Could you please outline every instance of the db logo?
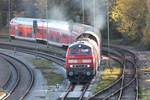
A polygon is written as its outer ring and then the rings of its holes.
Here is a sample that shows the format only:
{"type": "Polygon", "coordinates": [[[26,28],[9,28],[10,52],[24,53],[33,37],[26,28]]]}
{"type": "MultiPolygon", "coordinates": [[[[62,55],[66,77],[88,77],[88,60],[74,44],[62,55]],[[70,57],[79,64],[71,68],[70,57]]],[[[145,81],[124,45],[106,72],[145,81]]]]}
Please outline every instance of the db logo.
{"type": "Polygon", "coordinates": [[[79,58],[78,63],[82,63],[82,60],[80,59],[79,58]]]}

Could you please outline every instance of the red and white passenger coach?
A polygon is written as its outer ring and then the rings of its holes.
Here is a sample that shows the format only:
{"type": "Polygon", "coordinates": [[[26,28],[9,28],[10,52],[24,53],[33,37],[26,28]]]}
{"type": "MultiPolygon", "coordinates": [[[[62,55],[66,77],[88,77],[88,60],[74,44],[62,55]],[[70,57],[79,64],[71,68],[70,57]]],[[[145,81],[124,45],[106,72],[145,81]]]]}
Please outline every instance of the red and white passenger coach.
{"type": "Polygon", "coordinates": [[[60,45],[67,45],[73,42],[77,36],[78,36],[85,30],[92,30],[92,27],[88,25],[81,24],[75,23],[70,23],[66,21],[51,20],[43,19],[29,18],[15,17],[17,18],[13,18],[10,22],[10,36],[13,38],[21,39],[26,40],[32,40],[43,41],[47,42],[51,44],[60,45]]]}

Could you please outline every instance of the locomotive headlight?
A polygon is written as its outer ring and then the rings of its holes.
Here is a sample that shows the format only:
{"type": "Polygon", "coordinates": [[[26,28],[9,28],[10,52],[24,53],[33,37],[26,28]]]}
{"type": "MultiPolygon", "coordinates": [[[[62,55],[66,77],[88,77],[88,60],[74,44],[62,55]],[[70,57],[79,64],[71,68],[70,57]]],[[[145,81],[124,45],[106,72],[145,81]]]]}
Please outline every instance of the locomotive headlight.
{"type": "Polygon", "coordinates": [[[86,75],[89,76],[92,74],[90,72],[86,72],[86,75]]]}
{"type": "Polygon", "coordinates": [[[90,66],[91,65],[87,65],[88,69],[90,66]]]}
{"type": "Polygon", "coordinates": [[[73,65],[70,65],[70,68],[73,68],[73,65]]]}
{"type": "Polygon", "coordinates": [[[83,58],[82,63],[91,63],[93,61],[90,59],[84,59],[83,58]]]}
{"type": "Polygon", "coordinates": [[[73,72],[71,72],[73,71],[69,72],[69,76],[73,76],[73,72]]]}

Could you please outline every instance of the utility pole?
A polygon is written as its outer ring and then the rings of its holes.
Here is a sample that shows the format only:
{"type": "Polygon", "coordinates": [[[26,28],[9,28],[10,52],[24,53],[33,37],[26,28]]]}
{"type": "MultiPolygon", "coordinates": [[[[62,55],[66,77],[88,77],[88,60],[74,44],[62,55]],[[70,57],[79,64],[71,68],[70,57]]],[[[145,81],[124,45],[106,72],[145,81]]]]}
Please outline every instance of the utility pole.
{"type": "Polygon", "coordinates": [[[84,18],[85,16],[84,9],[84,0],[82,0],[82,21],[83,25],[85,23],[84,20],[85,22],[84,18]]]}
{"type": "Polygon", "coordinates": [[[96,4],[95,0],[93,0],[93,20],[94,32],[96,28],[96,4]]]}
{"type": "Polygon", "coordinates": [[[36,36],[38,28],[38,25],[37,20],[33,20],[33,31],[35,42],[35,48],[37,52],[36,57],[37,59],[38,57],[38,44],[36,40],[36,36]]]}
{"type": "Polygon", "coordinates": [[[110,27],[109,22],[109,1],[107,0],[106,3],[106,11],[107,15],[106,13],[107,19],[107,29],[108,39],[107,37],[108,41],[107,40],[108,43],[108,48],[109,50],[110,42],[110,29],[109,25],[110,27]]]}
{"type": "Polygon", "coordinates": [[[47,41],[47,49],[48,47],[48,0],[46,0],[46,31],[47,37],[46,35],[47,41]]]}
{"type": "Polygon", "coordinates": [[[9,42],[11,42],[10,30],[10,26],[11,14],[11,0],[8,0],[8,11],[9,9],[8,14],[8,22],[9,34],[9,42]]]}
{"type": "MultiPolygon", "coordinates": [[[[106,6],[106,10],[107,22],[107,36],[108,36],[107,41],[108,43],[107,42],[108,46],[108,54],[109,56],[110,43],[110,31],[109,18],[109,1],[107,0],[105,2],[106,6]]],[[[108,67],[110,67],[110,61],[108,61],[108,67]]]]}

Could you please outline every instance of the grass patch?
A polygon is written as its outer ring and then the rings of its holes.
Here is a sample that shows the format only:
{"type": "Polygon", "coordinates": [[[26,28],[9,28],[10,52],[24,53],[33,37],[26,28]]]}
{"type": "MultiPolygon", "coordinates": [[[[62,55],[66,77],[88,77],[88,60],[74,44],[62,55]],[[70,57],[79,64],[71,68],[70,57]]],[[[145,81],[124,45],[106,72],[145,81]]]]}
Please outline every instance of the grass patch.
{"type": "Polygon", "coordinates": [[[50,46],[49,47],[47,50],[49,51],[56,52],[62,54],[66,54],[66,51],[56,47],[50,46]]]}
{"type": "Polygon", "coordinates": [[[112,79],[110,80],[102,80],[97,86],[95,92],[94,90],[95,93],[104,89],[105,88],[115,80],[112,79]]]}
{"type": "Polygon", "coordinates": [[[53,85],[60,84],[64,79],[65,78],[61,75],[54,72],[53,71],[53,67],[52,69],[53,63],[53,62],[48,60],[42,59],[33,59],[32,63],[36,66],[37,69],[41,70],[41,71],[44,76],[44,77],[47,81],[48,85],[53,85]]]}
{"type": "Polygon", "coordinates": [[[64,80],[64,77],[62,75],[54,73],[55,72],[50,72],[49,74],[45,74],[45,78],[47,79],[47,83],[50,85],[54,85],[59,84],[64,80]]]}
{"type": "Polygon", "coordinates": [[[150,95],[150,89],[149,88],[145,89],[141,88],[139,90],[139,98],[142,100],[148,100],[148,95],[150,95]]]}
{"type": "Polygon", "coordinates": [[[114,39],[110,40],[110,43],[113,44],[118,44],[122,42],[122,39],[118,38],[120,39],[114,39]]]}
{"type": "Polygon", "coordinates": [[[9,35],[0,35],[0,38],[3,39],[9,39],[9,35]]]}
{"type": "Polygon", "coordinates": [[[0,97],[4,95],[6,95],[6,93],[4,91],[0,90],[0,97]]]}
{"type": "Polygon", "coordinates": [[[117,79],[121,73],[121,68],[117,67],[114,67],[111,69],[107,67],[107,69],[106,67],[102,73],[102,79],[105,80],[117,79]]]}
{"type": "Polygon", "coordinates": [[[150,72],[150,68],[148,67],[149,68],[144,68],[140,70],[147,72],[150,72]]]}
{"type": "Polygon", "coordinates": [[[9,28],[7,27],[1,27],[0,30],[0,32],[4,32],[3,33],[5,32],[6,35],[9,31],[9,28]]]}
{"type": "Polygon", "coordinates": [[[0,29],[0,38],[5,38],[3,39],[8,38],[9,38],[9,31],[7,27],[4,27],[0,29]]]}
{"type": "Polygon", "coordinates": [[[32,63],[36,66],[37,69],[51,69],[52,63],[52,61],[44,59],[39,58],[37,59],[33,59],[32,63]]]}
{"type": "Polygon", "coordinates": [[[121,73],[121,68],[116,66],[117,67],[112,67],[112,69],[111,69],[107,67],[106,67],[102,73],[101,79],[99,83],[98,83],[94,92],[96,93],[97,92],[102,90],[114,82],[114,80],[118,79],[121,73]]]}

